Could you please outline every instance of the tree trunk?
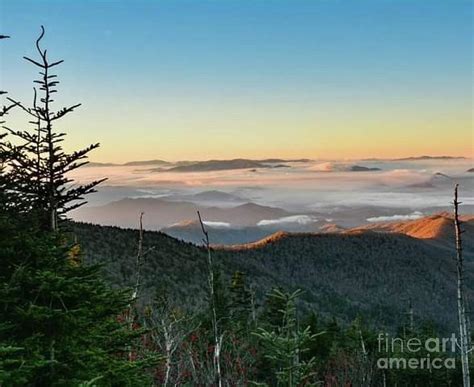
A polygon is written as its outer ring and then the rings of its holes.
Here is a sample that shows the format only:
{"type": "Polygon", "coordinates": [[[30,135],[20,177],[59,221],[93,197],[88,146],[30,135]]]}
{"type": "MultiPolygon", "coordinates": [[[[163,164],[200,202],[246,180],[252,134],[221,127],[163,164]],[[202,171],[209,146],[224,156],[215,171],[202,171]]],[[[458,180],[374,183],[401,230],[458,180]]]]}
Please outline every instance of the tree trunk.
{"type": "Polygon", "coordinates": [[[208,232],[205,227],[204,222],[203,223],[199,210],[197,213],[201,227],[204,237],[203,241],[204,241],[207,251],[209,274],[209,283],[211,303],[212,313],[212,322],[214,334],[214,365],[217,381],[218,386],[222,387],[222,379],[220,363],[220,357],[221,347],[223,339],[223,335],[219,335],[216,306],[215,296],[214,281],[214,271],[208,232]]]}
{"type": "Polygon", "coordinates": [[[469,335],[466,312],[466,303],[464,289],[464,277],[463,254],[461,234],[462,234],[459,218],[458,209],[459,204],[458,199],[458,184],[456,184],[454,192],[454,223],[455,229],[456,251],[457,273],[457,298],[458,314],[460,338],[460,344],[461,358],[463,381],[463,387],[470,387],[469,356],[469,335]]]}

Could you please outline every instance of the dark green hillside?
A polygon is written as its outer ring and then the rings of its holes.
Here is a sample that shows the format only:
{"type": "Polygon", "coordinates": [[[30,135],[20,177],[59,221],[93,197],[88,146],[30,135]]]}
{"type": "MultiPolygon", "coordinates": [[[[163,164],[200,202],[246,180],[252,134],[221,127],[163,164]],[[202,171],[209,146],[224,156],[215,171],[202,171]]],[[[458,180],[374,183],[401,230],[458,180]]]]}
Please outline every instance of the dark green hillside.
{"type": "MultiPolygon", "coordinates": [[[[336,316],[346,322],[361,314],[374,323],[394,327],[403,321],[409,298],[413,301],[414,310],[418,320],[432,320],[445,328],[453,328],[456,321],[455,302],[455,275],[453,260],[446,256],[446,252],[420,240],[401,235],[365,232],[351,235],[321,234],[281,234],[257,244],[215,251],[216,260],[228,277],[236,270],[245,271],[260,297],[273,286],[281,286],[291,289],[299,287],[305,290],[304,309],[316,309],[321,315],[336,316]]],[[[144,269],[144,287],[143,291],[145,302],[156,290],[165,287],[177,304],[198,307],[202,305],[206,296],[206,261],[202,250],[190,244],[179,241],[158,232],[145,232],[145,250],[149,249],[144,269]]],[[[87,260],[91,262],[104,264],[107,277],[116,285],[128,285],[132,284],[138,231],[75,223],[74,228],[87,260]]],[[[469,267],[467,283],[472,292],[474,283],[472,267],[469,267]]]]}
{"type": "MultiPolygon", "coordinates": [[[[292,288],[302,285],[307,292],[306,301],[321,312],[352,320],[359,313],[375,322],[390,326],[394,326],[404,318],[410,298],[418,319],[432,320],[444,327],[454,328],[456,323],[456,311],[455,307],[456,285],[455,266],[452,257],[446,255],[446,250],[440,249],[424,241],[397,234],[386,234],[366,232],[355,234],[282,234],[263,243],[233,249],[228,252],[235,263],[244,267],[250,272],[268,272],[270,277],[277,277],[276,283],[283,282],[292,288]]],[[[474,283],[472,265],[467,268],[466,284],[472,292],[474,283]]],[[[264,277],[259,279],[259,285],[268,286],[273,282],[264,277]]]]}
{"type": "MultiPolygon", "coordinates": [[[[198,306],[205,301],[207,267],[206,258],[202,251],[194,245],[179,241],[159,232],[145,232],[144,237],[145,264],[143,271],[143,293],[145,301],[154,296],[155,290],[162,288],[168,289],[178,304],[194,305],[198,306]]],[[[120,287],[131,286],[134,282],[134,274],[138,240],[138,230],[124,229],[116,227],[107,227],[81,223],[74,223],[74,231],[88,262],[103,264],[106,277],[115,285],[120,287]]]]}

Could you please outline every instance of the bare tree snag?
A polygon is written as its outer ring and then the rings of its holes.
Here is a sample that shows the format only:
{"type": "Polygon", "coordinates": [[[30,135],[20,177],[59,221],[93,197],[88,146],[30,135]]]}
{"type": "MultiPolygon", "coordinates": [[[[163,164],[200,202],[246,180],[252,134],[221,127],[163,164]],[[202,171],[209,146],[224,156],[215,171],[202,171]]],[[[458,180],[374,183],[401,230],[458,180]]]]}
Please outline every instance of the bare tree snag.
{"type": "MultiPolygon", "coordinates": [[[[141,269],[143,258],[143,217],[144,213],[141,211],[139,219],[139,232],[138,247],[136,259],[135,276],[135,283],[132,295],[132,299],[129,305],[127,316],[127,321],[131,330],[133,329],[134,313],[133,306],[137,299],[141,283],[141,269]]],[[[130,347],[128,350],[128,355],[129,361],[133,361],[132,350],[130,347]]]]}
{"type": "Polygon", "coordinates": [[[214,334],[214,355],[213,360],[214,366],[217,382],[219,387],[222,387],[222,380],[220,364],[220,355],[223,337],[224,336],[219,334],[216,307],[215,293],[214,280],[214,270],[213,265],[208,231],[206,229],[200,213],[198,210],[197,212],[202,231],[204,236],[203,241],[205,245],[207,251],[208,263],[209,275],[208,279],[210,292],[212,315],[212,322],[214,334]]]}
{"type": "Polygon", "coordinates": [[[458,317],[459,323],[460,341],[459,345],[461,354],[461,358],[463,381],[463,387],[470,387],[469,356],[469,337],[470,333],[468,329],[466,310],[466,302],[464,288],[464,267],[463,256],[462,239],[461,237],[462,233],[458,210],[460,202],[458,200],[458,184],[456,184],[454,191],[454,219],[455,235],[456,251],[457,273],[457,295],[458,317]]]}
{"type": "Polygon", "coordinates": [[[138,247],[136,261],[136,265],[135,276],[136,276],[134,289],[133,294],[133,300],[136,300],[138,296],[140,285],[141,287],[141,269],[143,262],[143,255],[144,257],[143,250],[143,217],[144,213],[141,211],[139,219],[139,232],[138,247]]]}

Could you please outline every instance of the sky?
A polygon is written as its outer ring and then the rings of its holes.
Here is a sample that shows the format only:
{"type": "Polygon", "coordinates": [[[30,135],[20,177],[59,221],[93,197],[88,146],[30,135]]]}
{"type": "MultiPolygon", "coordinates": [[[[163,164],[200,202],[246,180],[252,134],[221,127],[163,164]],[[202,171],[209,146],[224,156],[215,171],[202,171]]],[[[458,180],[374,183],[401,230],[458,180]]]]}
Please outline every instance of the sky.
{"type": "MultiPolygon", "coordinates": [[[[90,157],[95,161],[121,162],[148,159],[184,160],[270,157],[328,159],[405,157],[424,154],[473,157],[473,2],[466,0],[288,0],[154,1],[150,0],[120,1],[0,0],[0,33],[10,35],[11,39],[3,41],[0,50],[0,87],[23,101],[31,101],[35,68],[21,58],[25,55],[35,56],[34,43],[42,24],[46,29],[44,44],[52,59],[66,59],[57,70],[61,80],[60,91],[56,96],[57,108],[79,101],[84,105],[62,121],[59,128],[68,133],[67,147],[74,149],[99,141],[102,146],[90,157]]],[[[13,113],[7,124],[19,127],[26,124],[27,118],[13,113]]]]}

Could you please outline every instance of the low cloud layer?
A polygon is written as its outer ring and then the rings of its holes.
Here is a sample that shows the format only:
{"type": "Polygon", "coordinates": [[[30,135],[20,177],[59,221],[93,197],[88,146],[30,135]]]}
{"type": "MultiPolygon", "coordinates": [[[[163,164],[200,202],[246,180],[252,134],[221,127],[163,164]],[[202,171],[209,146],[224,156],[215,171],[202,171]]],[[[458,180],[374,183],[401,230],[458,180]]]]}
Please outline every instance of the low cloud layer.
{"type": "Polygon", "coordinates": [[[261,227],[268,226],[287,225],[289,224],[306,225],[317,222],[318,220],[316,217],[307,215],[295,215],[293,216],[289,216],[276,219],[265,219],[258,222],[257,225],[261,227]]]}
{"type": "MultiPolygon", "coordinates": [[[[108,177],[107,185],[101,186],[98,193],[88,196],[89,206],[97,206],[125,198],[163,198],[167,200],[192,202],[198,207],[204,206],[229,207],[250,202],[265,206],[283,208],[292,214],[323,214],[320,218],[335,218],[338,223],[352,216],[351,222],[382,216],[394,216],[385,220],[397,220],[399,216],[412,216],[411,211],[421,211],[426,214],[451,206],[454,182],[460,184],[460,198],[464,206],[474,206],[474,174],[465,171],[472,166],[472,160],[465,159],[453,160],[434,160],[418,161],[358,160],[309,161],[304,163],[287,163],[292,167],[185,173],[162,172],[152,173],[144,167],[130,166],[80,168],[69,175],[79,183],[84,183],[103,177],[108,177]],[[232,200],[224,196],[208,200],[192,195],[213,190],[221,191],[237,197],[232,200]],[[381,168],[380,172],[351,172],[346,169],[354,165],[381,168]],[[375,210],[368,213],[357,210],[361,207],[375,210]]],[[[304,215],[279,219],[266,214],[259,226],[268,226],[310,224],[315,221],[304,215]]],[[[214,227],[233,227],[230,225],[217,223],[214,227]]],[[[234,225],[234,219],[222,219],[234,225]]]]}
{"type": "Polygon", "coordinates": [[[420,211],[416,211],[412,213],[405,215],[398,215],[386,216],[372,217],[367,219],[367,221],[372,223],[375,222],[384,222],[397,221],[416,220],[421,218],[425,215],[420,211]]]}
{"type": "Polygon", "coordinates": [[[204,225],[205,225],[212,228],[224,228],[224,229],[232,227],[231,226],[231,224],[226,222],[208,221],[203,221],[204,225]]]}

